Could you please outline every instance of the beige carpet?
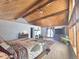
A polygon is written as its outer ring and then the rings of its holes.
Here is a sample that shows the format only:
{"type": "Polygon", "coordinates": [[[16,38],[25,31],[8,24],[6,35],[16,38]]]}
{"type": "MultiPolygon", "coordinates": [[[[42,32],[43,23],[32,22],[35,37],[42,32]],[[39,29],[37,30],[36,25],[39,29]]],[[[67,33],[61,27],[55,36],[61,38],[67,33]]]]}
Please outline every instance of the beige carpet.
{"type": "Polygon", "coordinates": [[[50,47],[51,51],[47,54],[39,58],[36,59],[76,59],[76,57],[71,47],[69,46],[67,46],[64,44],[58,42],[54,44],[50,47]]]}

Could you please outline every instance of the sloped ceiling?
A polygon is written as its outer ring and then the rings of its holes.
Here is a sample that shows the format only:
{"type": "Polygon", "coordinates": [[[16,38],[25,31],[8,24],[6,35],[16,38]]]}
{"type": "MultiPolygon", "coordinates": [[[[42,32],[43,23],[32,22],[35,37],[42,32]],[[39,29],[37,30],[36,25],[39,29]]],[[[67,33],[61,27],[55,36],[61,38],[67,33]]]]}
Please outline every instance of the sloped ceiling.
{"type": "Polygon", "coordinates": [[[30,7],[36,2],[39,0],[0,0],[0,18],[5,19],[10,19],[10,20],[16,17],[20,14],[24,12],[25,11],[30,7]]]}
{"type": "Polygon", "coordinates": [[[67,23],[67,16],[65,12],[64,13],[52,16],[51,14],[49,17],[41,18],[42,19],[38,19],[35,21],[30,22],[29,20],[29,22],[35,25],[44,26],[48,26],[46,27],[53,26],[60,26],[68,24],[67,23]]]}
{"type": "Polygon", "coordinates": [[[69,6],[68,3],[69,0],[0,0],[0,18],[3,19],[9,20],[14,19],[18,19],[16,18],[22,17],[31,24],[42,26],[53,26],[66,25],[68,20],[68,9],[69,11],[68,6],[69,6]]]}

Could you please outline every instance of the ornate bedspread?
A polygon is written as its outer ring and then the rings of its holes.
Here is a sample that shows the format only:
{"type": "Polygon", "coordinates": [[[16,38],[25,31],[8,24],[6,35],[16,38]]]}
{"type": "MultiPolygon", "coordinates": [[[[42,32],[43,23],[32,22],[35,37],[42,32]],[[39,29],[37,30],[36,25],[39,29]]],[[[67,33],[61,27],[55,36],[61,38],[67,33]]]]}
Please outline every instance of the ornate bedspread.
{"type": "Polygon", "coordinates": [[[29,40],[25,39],[17,39],[19,40],[7,41],[2,41],[4,42],[0,43],[0,47],[1,46],[10,53],[11,53],[11,54],[14,58],[15,59],[33,59],[39,55],[40,53],[41,55],[41,51],[42,53],[44,49],[45,50],[48,46],[52,44],[52,42],[47,40],[41,40],[43,41],[39,40],[33,40],[29,39],[31,40],[27,39],[29,40]],[[47,45],[47,43],[48,43],[48,44],[47,45]]]}

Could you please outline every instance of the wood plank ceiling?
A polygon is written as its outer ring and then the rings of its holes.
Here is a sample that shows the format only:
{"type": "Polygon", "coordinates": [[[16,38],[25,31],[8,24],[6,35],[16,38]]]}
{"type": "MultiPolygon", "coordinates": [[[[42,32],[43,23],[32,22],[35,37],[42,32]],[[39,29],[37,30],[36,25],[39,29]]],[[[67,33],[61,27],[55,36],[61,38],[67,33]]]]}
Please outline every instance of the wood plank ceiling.
{"type": "Polygon", "coordinates": [[[35,2],[39,1],[37,0],[0,0],[0,18],[5,19],[9,19],[9,20],[13,19],[19,15],[20,14],[27,10],[33,5],[35,4],[35,2]]]}
{"type": "Polygon", "coordinates": [[[70,0],[0,0],[0,19],[7,19],[5,20],[18,19],[16,18],[22,17],[31,24],[42,26],[55,26],[66,25],[68,21],[68,15],[69,7],[68,9],[69,6],[68,1],[70,0]]]}

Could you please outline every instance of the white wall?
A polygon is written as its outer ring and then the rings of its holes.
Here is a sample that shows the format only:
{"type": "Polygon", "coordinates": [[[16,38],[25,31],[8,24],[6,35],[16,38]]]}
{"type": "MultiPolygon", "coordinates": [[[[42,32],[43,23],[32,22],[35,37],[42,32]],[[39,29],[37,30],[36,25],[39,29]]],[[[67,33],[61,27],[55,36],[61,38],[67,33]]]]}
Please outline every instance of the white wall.
{"type": "Polygon", "coordinates": [[[0,20],[0,36],[7,40],[17,39],[18,37],[18,33],[24,31],[26,31],[29,35],[30,33],[30,27],[33,27],[31,25],[27,24],[25,24],[13,22],[8,21],[0,20]]]}

